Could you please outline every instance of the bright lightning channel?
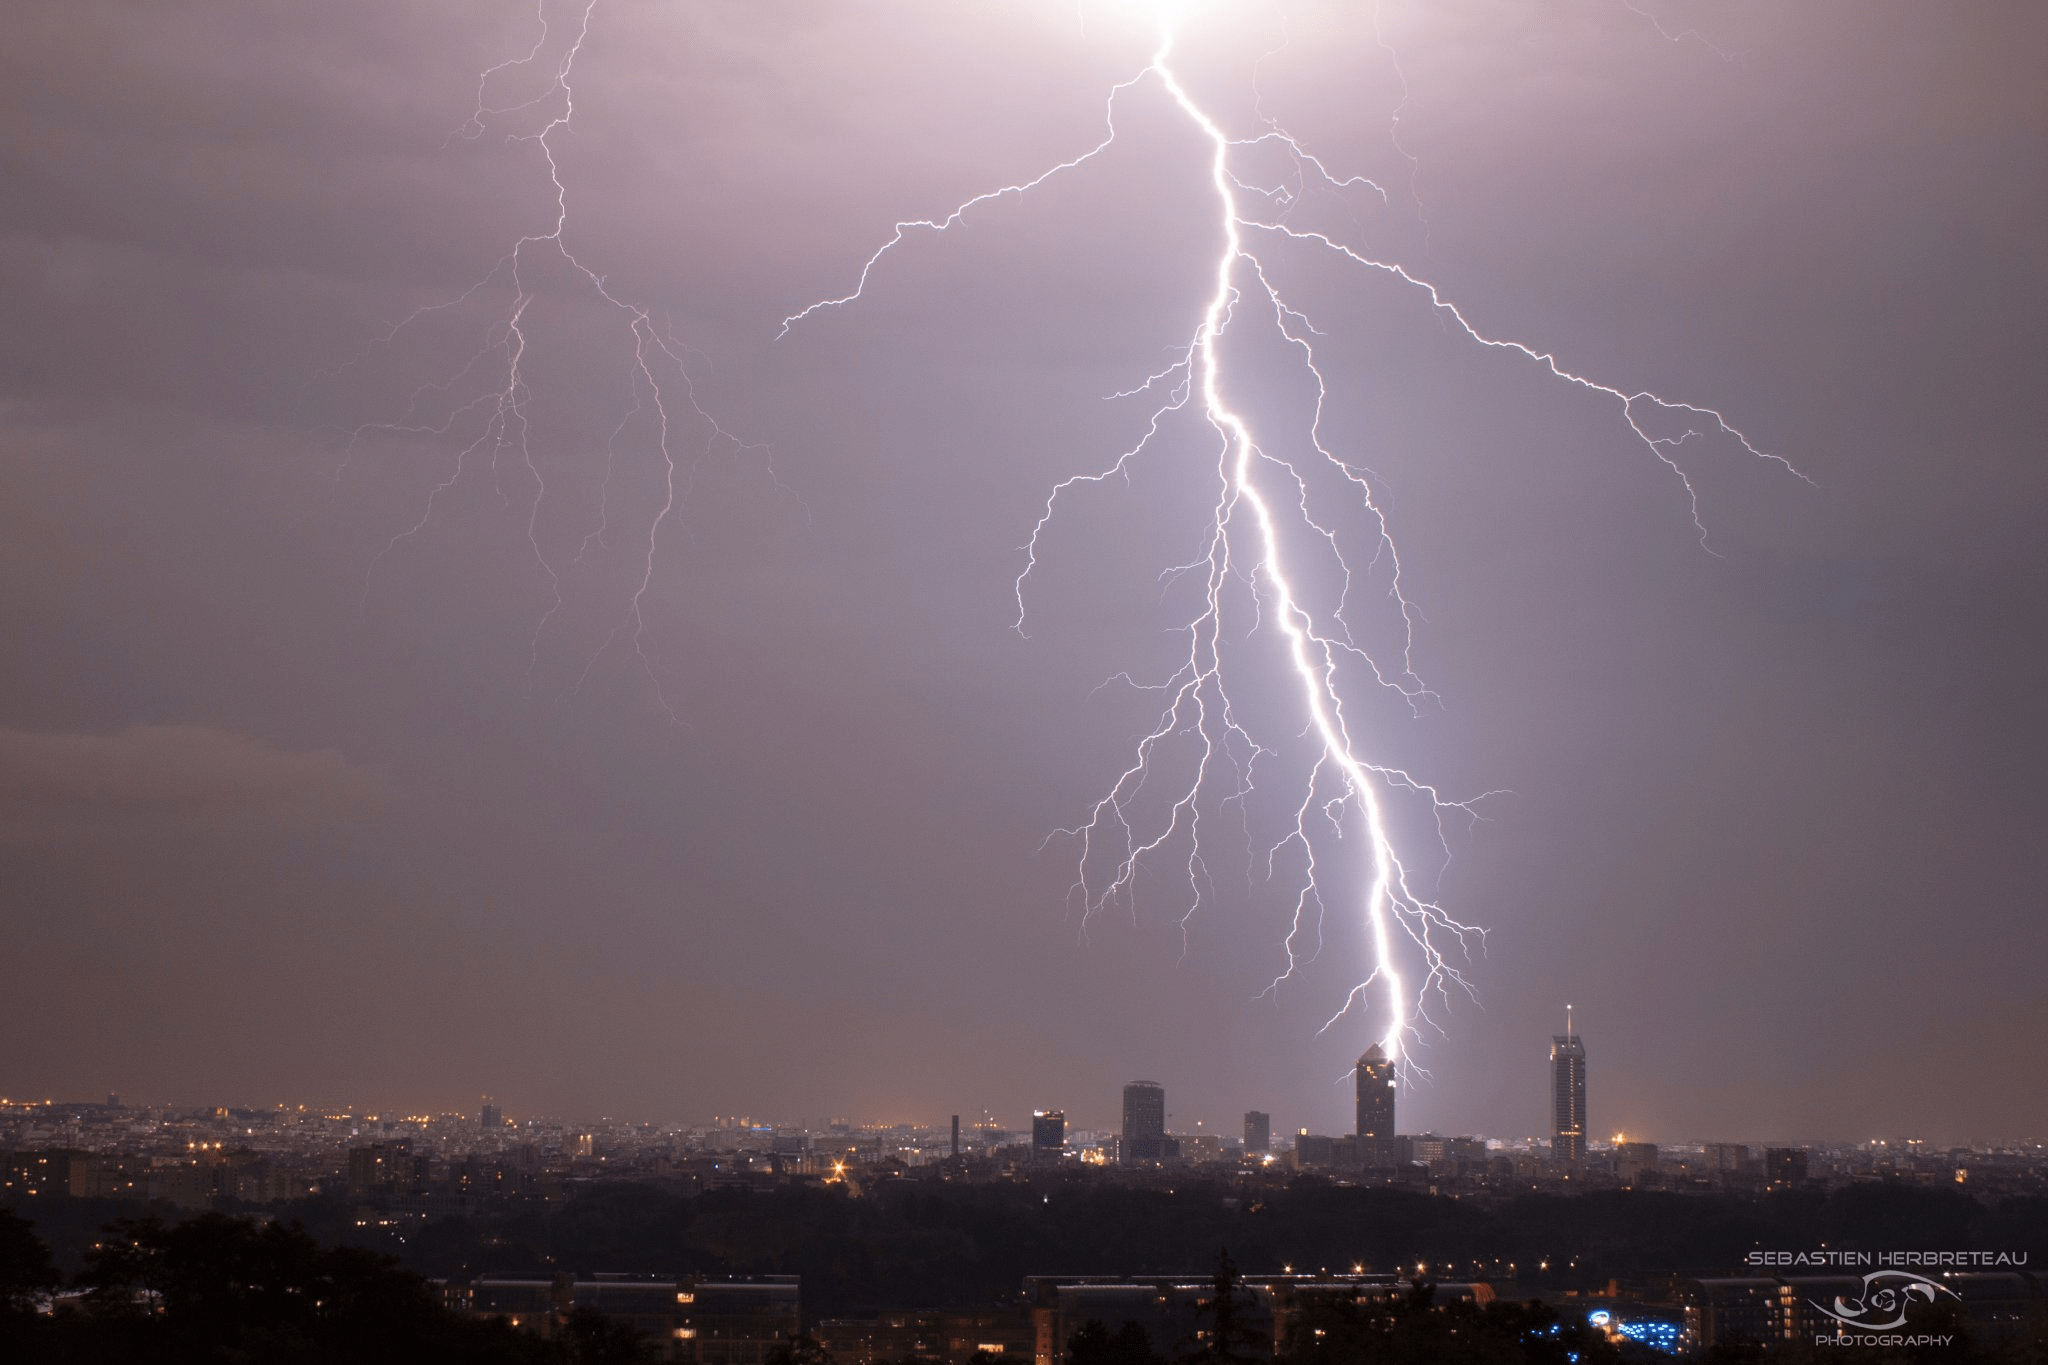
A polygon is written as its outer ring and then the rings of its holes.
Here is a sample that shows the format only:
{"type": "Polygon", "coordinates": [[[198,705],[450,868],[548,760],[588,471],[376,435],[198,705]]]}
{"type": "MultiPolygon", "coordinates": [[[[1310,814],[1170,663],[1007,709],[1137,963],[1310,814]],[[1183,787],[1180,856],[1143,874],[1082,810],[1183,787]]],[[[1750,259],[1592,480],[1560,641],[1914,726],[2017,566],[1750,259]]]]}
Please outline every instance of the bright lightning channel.
{"type": "Polygon", "coordinates": [[[1171,15],[1157,11],[1159,39],[1149,63],[1106,95],[1104,135],[1093,146],[1032,178],[967,198],[944,217],[904,221],[863,265],[851,292],[814,303],[784,319],[781,330],[861,299],[884,259],[918,232],[946,232],[978,208],[1028,193],[1100,156],[1117,140],[1117,102],[1149,81],[1198,132],[1208,148],[1208,181],[1221,243],[1198,321],[1174,363],[1118,397],[1163,394],[1138,442],[1105,467],[1055,484],[1023,549],[1025,563],[1015,583],[1020,633],[1040,540],[1064,495],[1123,476],[1159,434],[1166,418],[1195,400],[1216,442],[1216,497],[1201,556],[1174,571],[1204,574],[1206,589],[1185,629],[1189,652],[1156,690],[1166,697],[1156,725],[1138,741],[1130,763],[1077,828],[1055,831],[1080,843],[1074,892],[1087,916],[1133,893],[1140,864],[1179,837],[1189,850],[1184,869],[1191,894],[1182,929],[1204,902],[1201,802],[1227,766],[1237,779],[1226,800],[1247,796],[1257,760],[1272,752],[1250,738],[1231,699],[1224,657],[1226,589],[1233,580],[1252,584],[1260,618],[1276,627],[1302,716],[1319,754],[1301,790],[1291,827],[1266,855],[1269,876],[1280,853],[1292,845],[1305,861],[1274,990],[1305,964],[1298,942],[1326,908],[1317,853],[1349,826],[1364,834],[1370,872],[1355,896],[1370,952],[1370,965],[1322,1031],[1364,1006],[1378,1018],[1376,1040],[1390,1058],[1403,1056],[1435,1023],[1431,1004],[1472,988],[1457,969],[1484,931],[1455,919],[1417,885],[1390,829],[1387,802],[1398,794],[1420,801],[1439,823],[1454,810],[1470,817],[1476,799],[1451,800],[1409,773],[1367,758],[1343,702],[1353,673],[1416,702],[1429,695],[1411,664],[1416,612],[1402,591],[1400,555],[1365,470],[1329,450],[1321,434],[1325,385],[1308,313],[1282,296],[1261,251],[1298,246],[1386,276],[1421,294],[1473,344],[1518,353],[1557,379],[1613,403],[1633,437],[1677,478],[1704,546],[1697,494],[1674,452],[1688,438],[1718,436],[1797,475],[1788,462],[1761,449],[1714,409],[1617,388],[1568,369],[1551,351],[1485,334],[1433,284],[1402,266],[1324,233],[1288,225],[1283,212],[1299,190],[1258,184],[1233,169],[1233,153],[1275,147],[1291,158],[1302,184],[1385,193],[1363,177],[1341,178],[1273,120],[1250,138],[1229,136],[1186,88],[1172,65],[1177,27],[1171,15]],[[1332,518],[1317,514],[1307,472],[1260,443],[1250,419],[1233,403],[1222,341],[1248,298],[1261,301],[1272,326],[1313,378],[1316,396],[1308,427],[1314,457],[1352,489],[1400,619],[1399,666],[1384,665],[1354,638],[1344,610],[1354,581],[1332,518]],[[1340,565],[1344,588],[1333,611],[1313,610],[1294,586],[1301,549],[1290,545],[1275,499],[1291,500],[1293,522],[1340,565]],[[1175,788],[1167,813],[1146,822],[1134,805],[1165,745],[1190,734],[1197,750],[1193,774],[1175,788]],[[1680,436],[1655,435],[1644,425],[1654,413],[1687,426],[1680,436]]]}

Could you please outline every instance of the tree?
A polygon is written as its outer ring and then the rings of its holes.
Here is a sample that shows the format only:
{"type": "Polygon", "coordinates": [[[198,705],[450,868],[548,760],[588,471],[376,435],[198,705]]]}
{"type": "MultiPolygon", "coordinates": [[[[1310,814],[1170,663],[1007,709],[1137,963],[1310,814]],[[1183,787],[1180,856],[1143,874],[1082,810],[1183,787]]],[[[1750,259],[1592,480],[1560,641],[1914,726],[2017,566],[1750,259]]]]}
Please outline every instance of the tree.
{"type": "Polygon", "coordinates": [[[1143,1327],[1135,1322],[1125,1322],[1112,1334],[1101,1320],[1090,1319],[1072,1334],[1067,1342],[1066,1359],[1069,1365],[1167,1365],[1163,1358],[1153,1351],[1143,1327]]]}
{"type": "Polygon", "coordinates": [[[34,1311],[37,1296],[62,1284],[62,1278],[56,1271],[47,1248],[35,1234],[32,1223],[10,1210],[0,1209],[0,1316],[12,1316],[34,1311]]]}
{"type": "Polygon", "coordinates": [[[565,1317],[558,1335],[572,1365],[645,1365],[655,1359],[654,1344],[646,1334],[628,1324],[610,1318],[588,1306],[575,1308],[565,1317]]]}
{"type": "Polygon", "coordinates": [[[1220,1251],[1211,1282],[1211,1297],[1198,1309],[1198,1317],[1207,1321],[1192,1352],[1184,1358],[1188,1365],[1247,1365],[1270,1354],[1270,1338],[1253,1323],[1256,1299],[1246,1287],[1226,1248],[1220,1251]]]}
{"type": "Polygon", "coordinates": [[[119,1221],[106,1227],[78,1281],[88,1289],[89,1316],[56,1321],[50,1334],[65,1360],[128,1361],[320,1362],[325,1365],[491,1362],[574,1362],[579,1365],[633,1365],[644,1358],[619,1348],[638,1335],[595,1332],[561,1346],[498,1324],[462,1319],[446,1309],[428,1284],[389,1258],[357,1247],[321,1247],[302,1227],[205,1214],[173,1227],[153,1218],[119,1221]]]}
{"type": "Polygon", "coordinates": [[[77,1277],[77,1284],[88,1291],[86,1303],[94,1313],[103,1316],[141,1316],[151,1312],[161,1299],[161,1266],[168,1230],[160,1218],[148,1217],[137,1219],[120,1219],[106,1225],[87,1255],[85,1267],[77,1277]]]}
{"type": "Polygon", "coordinates": [[[833,1365],[833,1357],[809,1332],[799,1331],[776,1343],[764,1356],[765,1365],[833,1365]]]}

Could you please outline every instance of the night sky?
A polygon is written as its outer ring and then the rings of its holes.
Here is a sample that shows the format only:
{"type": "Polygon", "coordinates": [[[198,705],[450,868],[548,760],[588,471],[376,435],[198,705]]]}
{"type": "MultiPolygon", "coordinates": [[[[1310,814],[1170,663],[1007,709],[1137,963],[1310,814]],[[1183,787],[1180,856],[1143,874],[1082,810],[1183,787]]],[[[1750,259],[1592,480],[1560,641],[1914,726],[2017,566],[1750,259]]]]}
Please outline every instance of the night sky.
{"type": "MultiPolygon", "coordinates": [[[[1348,1130],[1350,1062],[1375,1033],[1359,1014],[1318,1033],[1364,973],[1357,840],[1331,845],[1320,951],[1275,991],[1297,885],[1264,859],[1296,805],[1304,715],[1273,664],[1271,621],[1236,639],[1243,723],[1276,757],[1242,801],[1206,795],[1208,890],[1190,915],[1184,851],[1145,863],[1132,896],[1083,919],[1071,841],[1158,708],[1109,678],[1167,670],[1213,490],[1215,452],[1185,414],[1122,478],[1062,496],[1014,628],[1024,544],[1058,481],[1104,468],[1145,431],[1150,405],[1124,398],[1192,334],[1220,247],[1203,146],[1153,79],[1119,96],[1117,142],[1092,162],[887,252],[858,300],[778,333],[784,316],[847,291],[895,225],[1040,173],[1101,139],[1105,96],[1152,52],[1141,5],[598,1],[571,71],[575,119],[549,136],[569,208],[563,238],[522,247],[520,431],[500,442],[489,423],[516,301],[505,253],[557,222],[542,143],[581,6],[469,3],[76,3],[16,12],[0,59],[0,733],[0,1092],[15,1096],[468,1110],[488,1090],[514,1115],[1009,1122],[1043,1106],[1109,1128],[1124,1080],[1161,1081],[1176,1130],[1269,1109],[1278,1129],[1348,1130]],[[669,415],[667,463],[635,336],[669,415]]],[[[1386,187],[1302,195],[1293,213],[1437,284],[1474,324],[1614,386],[1714,407],[1812,483],[1714,436],[1677,447],[1700,503],[1627,431],[1615,403],[1464,338],[1413,289],[1307,251],[1270,256],[1319,331],[1326,441],[1373,475],[1417,613],[1414,665],[1435,699],[1355,693],[1362,747],[1477,808],[1409,840],[1423,888],[1489,936],[1418,1046],[1400,1128],[1514,1137],[1542,1131],[1547,1046],[1570,1001],[1587,1042],[1593,1129],[1661,1140],[1994,1139],[2048,1130],[2042,694],[2048,690],[2042,394],[2048,347],[2048,12],[2033,4],[1290,3],[1193,6],[1174,68],[1233,136],[1278,119],[1334,171],[1386,187]]],[[[1313,398],[1276,345],[1246,345],[1243,402],[1265,431],[1286,432],[1313,398]]],[[[1359,618],[1383,649],[1386,601],[1365,590],[1359,618]]]]}

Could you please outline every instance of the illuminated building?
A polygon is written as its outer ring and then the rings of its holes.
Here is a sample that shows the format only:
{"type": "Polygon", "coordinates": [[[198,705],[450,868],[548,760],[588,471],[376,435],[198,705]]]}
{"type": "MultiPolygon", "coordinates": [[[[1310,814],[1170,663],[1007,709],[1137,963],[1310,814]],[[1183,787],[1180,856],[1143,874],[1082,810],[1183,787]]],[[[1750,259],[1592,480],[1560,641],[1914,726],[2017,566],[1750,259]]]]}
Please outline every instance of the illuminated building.
{"type": "Polygon", "coordinates": [[[1243,1143],[1246,1154],[1266,1153],[1271,1149],[1271,1114],[1258,1111],[1248,1111],[1243,1118],[1243,1143]]]}
{"type": "MultiPolygon", "coordinates": [[[[1156,1358],[1182,1358],[1190,1345],[1205,1354],[1216,1348],[1212,1338],[1214,1283],[1209,1277],[1027,1275],[1023,1295],[1034,1329],[1033,1365],[1067,1365],[1072,1359],[1064,1349],[1075,1333],[1092,1320],[1115,1334],[1127,1325],[1138,1327],[1156,1358]]],[[[1270,1361],[1290,1353],[1290,1335],[1314,1330],[1314,1323],[1361,1304],[1384,1304],[1412,1292],[1413,1284],[1392,1274],[1291,1274],[1244,1275],[1239,1281],[1239,1361],[1270,1361]]],[[[1452,1302],[1482,1307],[1495,1299],[1493,1287],[1485,1283],[1436,1280],[1432,1301],[1439,1309],[1452,1302]]],[[[947,1365],[968,1365],[950,1354],[947,1365]]]]}
{"type": "Polygon", "coordinates": [[[1123,1088],[1122,1159],[1128,1162],[1156,1162],[1164,1159],[1166,1152],[1166,1116],[1163,1087],[1153,1081],[1132,1081],[1123,1088]]]}
{"type": "MultiPolygon", "coordinates": [[[[1678,1289],[1684,1309],[1686,1343],[1695,1353],[1728,1347],[1778,1347],[1785,1343],[1873,1331],[1830,1312],[1846,1298],[1858,1302],[1870,1291],[1861,1275],[1711,1278],[1683,1282],[1678,1289]]],[[[2037,1330],[2043,1311],[2043,1290],[2036,1276],[2010,1273],[1941,1273],[1935,1293],[1941,1305],[1910,1297],[1889,1311],[1908,1314],[1898,1330],[1904,1334],[1932,1331],[1946,1334],[1962,1326],[1980,1347],[2001,1347],[2037,1330]]]]}
{"type": "Polygon", "coordinates": [[[1064,1112],[1060,1110],[1035,1110],[1033,1114],[1032,1141],[1035,1156],[1056,1156],[1064,1149],[1066,1122],[1064,1112]]]}
{"type": "Polygon", "coordinates": [[[1396,1077],[1394,1064],[1379,1044],[1374,1044],[1357,1060],[1355,1077],[1356,1095],[1356,1136],[1391,1140],[1396,1135],[1395,1116],[1396,1077]]]}
{"type": "Polygon", "coordinates": [[[360,1198],[376,1192],[391,1192],[409,1188],[427,1174],[427,1157],[413,1154],[410,1139],[399,1139],[350,1148],[348,1155],[348,1190],[351,1197],[360,1198]]]}
{"type": "Polygon", "coordinates": [[[1584,1159],[1587,1133],[1586,1056],[1583,1040],[1572,1031],[1568,1012],[1568,1034],[1554,1036],[1551,1049],[1552,1155],[1555,1161],[1575,1164],[1584,1159]]]}

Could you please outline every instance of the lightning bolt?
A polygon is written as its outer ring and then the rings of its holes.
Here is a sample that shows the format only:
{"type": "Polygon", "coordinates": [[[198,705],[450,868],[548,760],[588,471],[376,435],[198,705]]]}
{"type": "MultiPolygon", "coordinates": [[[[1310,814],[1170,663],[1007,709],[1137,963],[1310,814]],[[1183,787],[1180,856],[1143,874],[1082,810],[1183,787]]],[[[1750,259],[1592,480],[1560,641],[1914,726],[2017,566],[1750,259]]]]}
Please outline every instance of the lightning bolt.
{"type": "Polygon", "coordinates": [[[575,676],[573,695],[615,646],[623,648],[626,666],[640,670],[672,723],[678,718],[644,649],[644,600],[654,581],[661,536],[688,499],[692,479],[713,452],[757,450],[728,432],[702,405],[679,343],[648,307],[624,296],[570,248],[570,196],[557,145],[574,127],[576,66],[589,40],[599,0],[584,0],[566,25],[550,21],[548,0],[540,0],[533,13],[537,34],[526,52],[489,66],[478,75],[472,111],[446,144],[479,141],[506,124],[503,143],[535,152],[552,210],[548,219],[514,239],[483,276],[455,296],[416,309],[372,339],[365,351],[328,376],[342,373],[441,315],[459,317],[478,307],[487,312],[481,344],[443,379],[417,386],[398,417],[359,425],[350,432],[337,481],[366,450],[381,442],[421,442],[452,455],[408,524],[392,534],[364,571],[364,598],[380,566],[400,547],[422,535],[465,479],[488,472],[500,507],[515,508],[522,498],[525,550],[546,581],[529,642],[528,682],[540,662],[543,637],[562,610],[569,578],[615,579],[612,621],[575,676]],[[545,535],[541,523],[558,501],[575,498],[559,485],[590,482],[536,449],[542,389],[531,371],[529,316],[541,302],[590,308],[609,318],[622,399],[604,442],[604,459],[594,495],[584,493],[580,533],[545,535]],[[643,530],[616,527],[613,486],[622,454],[649,462],[660,487],[643,530]],[[512,80],[537,78],[538,93],[504,104],[493,103],[494,90],[512,80]],[[684,446],[686,426],[702,431],[692,453],[684,446]],[[567,287],[542,278],[551,268],[567,287]]]}
{"type": "Polygon", "coordinates": [[[903,221],[865,262],[848,293],[817,301],[783,319],[782,332],[821,313],[858,303],[888,259],[918,236],[953,230],[971,213],[1032,192],[1096,159],[1116,142],[1118,103],[1150,88],[1163,96],[1206,146],[1209,219],[1196,225],[1220,239],[1194,328],[1172,351],[1173,363],[1112,397],[1153,401],[1142,436],[1103,467],[1055,483],[1029,533],[1015,586],[1019,632],[1042,537],[1064,500],[1128,475],[1180,414],[1198,415],[1214,461],[1201,476],[1214,491],[1198,554],[1162,577],[1201,584],[1192,615],[1180,629],[1187,651],[1159,682],[1111,679],[1161,696],[1159,716],[1084,822],[1053,832],[1079,844],[1073,895],[1084,922],[1112,903],[1133,903],[1140,867],[1185,847],[1183,935],[1207,898],[1203,798],[1242,803],[1253,791],[1256,768],[1277,751],[1255,739],[1231,693],[1240,640],[1269,640],[1290,682],[1298,723],[1316,753],[1283,836],[1265,852],[1269,878],[1286,852],[1302,864],[1274,991],[1313,956],[1329,901],[1323,869],[1332,841],[1363,835],[1366,877],[1347,897],[1362,921],[1370,961],[1322,1032],[1358,1009],[1371,1009],[1373,1038],[1394,1059],[1439,1027],[1431,1009],[1472,988],[1458,967],[1485,938],[1428,895],[1393,834],[1392,802],[1409,802],[1435,822],[1444,853],[1446,819],[1475,818],[1477,797],[1454,799],[1404,769],[1371,759],[1353,717],[1359,696],[1385,689],[1417,707],[1431,697],[1413,664],[1417,610],[1403,589],[1401,555],[1367,469],[1331,450],[1322,433],[1328,389],[1309,312],[1284,295],[1274,275],[1281,252],[1305,252],[1388,278],[1415,294],[1476,347],[1515,353],[1553,378],[1608,404],[1634,439],[1676,479],[1704,547],[1698,495],[1677,454],[1685,440],[1713,437],[1798,475],[1787,461],[1761,448],[1715,409],[1613,386],[1574,371],[1549,350],[1488,334],[1436,286],[1399,263],[1325,232],[1291,225],[1287,212],[1305,190],[1385,192],[1364,177],[1342,177],[1270,118],[1248,137],[1232,137],[1184,86],[1172,63],[1177,35],[1173,13],[1156,10],[1159,39],[1148,63],[1107,92],[1101,139],[1034,177],[971,196],[943,216],[903,221]],[[1261,328],[1293,355],[1314,389],[1304,454],[1294,458],[1260,435],[1236,398],[1228,341],[1235,329],[1261,328]],[[1375,653],[1361,643],[1351,624],[1355,589],[1376,581],[1391,605],[1392,646],[1375,653]],[[1305,565],[1332,564],[1343,587],[1327,605],[1298,587],[1305,565]],[[1268,184],[1239,168],[1254,149],[1282,153],[1293,175],[1268,184]],[[1344,546],[1361,536],[1370,553],[1362,564],[1344,546]],[[1166,775],[1170,750],[1189,771],[1166,775]]]}

